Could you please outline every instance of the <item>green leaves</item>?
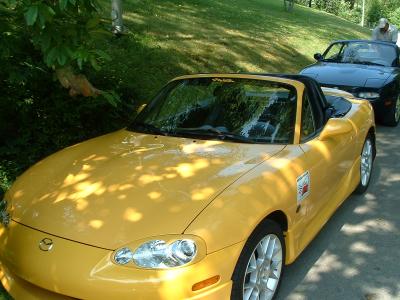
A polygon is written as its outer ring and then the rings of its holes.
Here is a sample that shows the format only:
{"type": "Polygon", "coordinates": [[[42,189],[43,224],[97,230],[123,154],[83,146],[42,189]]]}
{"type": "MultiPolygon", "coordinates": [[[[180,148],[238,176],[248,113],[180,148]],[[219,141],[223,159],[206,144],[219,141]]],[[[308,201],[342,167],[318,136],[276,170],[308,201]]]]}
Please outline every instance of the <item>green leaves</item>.
{"type": "Polygon", "coordinates": [[[400,27],[400,7],[396,9],[389,13],[389,18],[390,22],[395,24],[396,26],[400,27]]]}
{"type": "Polygon", "coordinates": [[[112,91],[103,91],[101,95],[106,99],[108,103],[114,107],[117,107],[121,100],[117,93],[116,92],[111,90],[112,91]]]}
{"type": "Polygon", "coordinates": [[[99,49],[96,49],[94,52],[101,58],[107,61],[111,61],[112,58],[104,51],[99,49]]]}
{"type": "Polygon", "coordinates": [[[51,49],[47,54],[47,56],[45,52],[45,62],[47,65],[48,66],[52,66],[54,63],[56,59],[57,55],[57,47],[53,47],[55,48],[51,48],[51,49]]]}
{"type": "MultiPolygon", "coordinates": [[[[83,72],[99,71],[104,61],[112,59],[107,53],[97,49],[96,45],[100,45],[99,40],[109,36],[104,35],[105,32],[111,35],[106,23],[102,17],[97,0],[1,0],[0,1],[4,2],[9,12],[9,17],[19,21],[23,17],[25,22],[16,26],[3,26],[4,30],[0,37],[19,29],[24,32],[26,44],[36,54],[35,59],[42,58],[41,62],[47,66],[50,73],[54,71],[57,75],[60,70],[67,69],[74,75],[78,84],[69,86],[71,96],[82,95],[86,97],[95,96],[102,93],[89,82],[83,72]],[[11,8],[11,1],[16,5],[11,8]]],[[[105,96],[98,98],[116,107],[119,102],[118,95],[112,92],[107,92],[105,96]]],[[[8,77],[8,82],[13,85],[24,84],[29,80],[18,72],[14,72],[17,76],[8,77]]],[[[6,43],[0,43],[0,54],[10,58],[14,48],[6,43]]],[[[63,87],[69,87],[60,78],[56,75],[63,87]]],[[[19,68],[9,65],[10,72],[19,68]]],[[[6,24],[10,22],[0,20],[0,24],[6,24]]],[[[11,37],[6,39],[12,41],[11,37]]],[[[26,51],[24,47],[21,51],[26,51]]]]}
{"type": "Polygon", "coordinates": [[[73,52],[73,57],[77,62],[79,69],[82,69],[83,65],[83,63],[85,63],[87,62],[90,55],[88,50],[84,48],[80,48],[73,52]]]}
{"type": "Polygon", "coordinates": [[[30,26],[34,25],[37,19],[38,13],[38,7],[37,5],[33,5],[28,8],[25,14],[24,14],[27,25],[30,26]]]}
{"type": "Polygon", "coordinates": [[[93,68],[97,71],[99,71],[101,68],[96,59],[94,56],[90,56],[90,63],[93,68]]]}
{"type": "MultiPolygon", "coordinates": [[[[48,51],[44,51],[44,54],[45,62],[49,67],[56,66],[64,66],[68,63],[75,59],[77,55],[75,51],[71,50],[68,46],[64,45],[60,45],[52,48],[49,48],[48,51]]],[[[81,64],[83,60],[81,57],[81,64]]],[[[82,53],[82,51],[80,52],[77,53],[82,53]]]]}
{"type": "Polygon", "coordinates": [[[59,0],[59,7],[61,11],[65,10],[67,8],[68,0],[59,0]]]}
{"type": "Polygon", "coordinates": [[[76,6],[76,0],[58,0],[58,5],[60,10],[63,11],[67,9],[67,8],[69,2],[72,6],[76,6]]]}
{"type": "Polygon", "coordinates": [[[100,18],[98,17],[93,17],[94,18],[91,18],[87,21],[86,26],[86,27],[88,30],[96,28],[98,26],[100,22],[100,18]]]}
{"type": "Polygon", "coordinates": [[[24,15],[26,23],[29,26],[34,26],[37,21],[38,19],[40,24],[40,25],[43,29],[45,27],[46,23],[51,22],[56,13],[55,12],[53,8],[43,3],[39,3],[39,4],[32,5],[28,7],[27,7],[26,11],[24,15]]]}
{"type": "Polygon", "coordinates": [[[39,6],[39,10],[38,13],[41,29],[44,29],[47,23],[52,23],[53,19],[53,18],[55,15],[56,14],[53,8],[45,4],[41,3],[39,6]]]}
{"type": "Polygon", "coordinates": [[[58,0],[54,1],[40,0],[25,0],[18,1],[19,9],[23,9],[26,24],[32,36],[31,40],[36,48],[41,50],[43,54],[43,59],[47,66],[54,68],[62,67],[66,65],[76,66],[81,71],[85,65],[97,71],[101,69],[101,62],[111,59],[104,51],[100,51],[94,48],[95,40],[102,39],[105,37],[104,32],[109,33],[109,30],[105,30],[105,22],[103,22],[100,13],[97,0],[58,0]]]}

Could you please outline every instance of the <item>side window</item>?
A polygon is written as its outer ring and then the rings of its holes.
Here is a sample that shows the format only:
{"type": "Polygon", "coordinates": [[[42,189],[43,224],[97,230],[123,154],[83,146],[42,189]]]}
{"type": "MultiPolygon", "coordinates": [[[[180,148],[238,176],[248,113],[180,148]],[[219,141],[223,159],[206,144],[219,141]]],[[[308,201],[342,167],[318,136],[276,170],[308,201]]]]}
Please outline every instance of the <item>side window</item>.
{"type": "Polygon", "coordinates": [[[343,45],[340,43],[335,43],[337,44],[333,44],[327,53],[326,53],[324,58],[326,59],[333,60],[340,60],[340,58],[342,47],[343,45]]]}
{"type": "Polygon", "coordinates": [[[307,93],[305,93],[303,99],[302,112],[301,133],[301,142],[304,142],[316,132],[316,129],[315,122],[309,97],[307,93]]]}

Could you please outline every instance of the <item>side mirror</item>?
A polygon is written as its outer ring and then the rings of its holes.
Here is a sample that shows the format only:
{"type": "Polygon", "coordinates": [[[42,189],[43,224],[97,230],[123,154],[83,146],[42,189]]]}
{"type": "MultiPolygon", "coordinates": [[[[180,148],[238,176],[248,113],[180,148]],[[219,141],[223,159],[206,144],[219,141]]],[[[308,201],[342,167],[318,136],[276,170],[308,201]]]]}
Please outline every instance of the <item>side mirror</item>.
{"type": "Polygon", "coordinates": [[[330,119],[329,119],[321,133],[319,137],[319,140],[323,141],[333,137],[351,132],[353,130],[353,126],[349,120],[345,119],[336,118],[332,118],[330,119]]]}
{"type": "Polygon", "coordinates": [[[315,53],[314,55],[314,59],[318,61],[324,60],[323,59],[323,58],[322,54],[318,53],[315,53]]]}
{"type": "Polygon", "coordinates": [[[148,104],[143,104],[139,106],[136,111],[138,115],[147,105],[148,104]]]}

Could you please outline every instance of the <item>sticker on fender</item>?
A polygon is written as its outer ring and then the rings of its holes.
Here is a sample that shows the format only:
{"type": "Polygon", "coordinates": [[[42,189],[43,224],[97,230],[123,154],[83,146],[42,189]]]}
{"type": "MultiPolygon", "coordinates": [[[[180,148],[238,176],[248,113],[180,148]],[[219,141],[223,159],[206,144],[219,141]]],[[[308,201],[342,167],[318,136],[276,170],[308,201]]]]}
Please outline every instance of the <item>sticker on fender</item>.
{"type": "Polygon", "coordinates": [[[309,171],[307,171],[297,178],[297,204],[299,205],[310,193],[310,175],[309,171]]]}

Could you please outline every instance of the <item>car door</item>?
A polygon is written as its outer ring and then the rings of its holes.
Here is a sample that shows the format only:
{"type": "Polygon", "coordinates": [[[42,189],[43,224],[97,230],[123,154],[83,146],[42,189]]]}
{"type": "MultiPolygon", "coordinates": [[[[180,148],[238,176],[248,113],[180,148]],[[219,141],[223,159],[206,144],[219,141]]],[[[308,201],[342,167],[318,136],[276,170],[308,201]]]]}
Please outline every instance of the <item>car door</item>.
{"type": "Polygon", "coordinates": [[[331,212],[335,209],[338,203],[343,197],[340,192],[340,185],[345,183],[345,179],[352,165],[354,158],[353,142],[355,135],[354,131],[341,135],[329,138],[325,140],[321,140],[319,136],[325,125],[325,124],[318,121],[312,106],[311,100],[309,94],[305,91],[303,99],[301,125],[301,129],[300,146],[304,153],[304,163],[308,166],[309,186],[310,192],[306,202],[304,203],[306,211],[306,230],[301,242],[307,244],[312,237],[317,233],[329,217],[331,212]]]}

